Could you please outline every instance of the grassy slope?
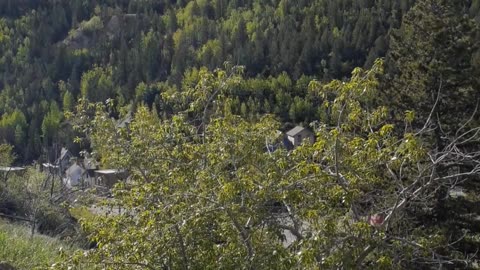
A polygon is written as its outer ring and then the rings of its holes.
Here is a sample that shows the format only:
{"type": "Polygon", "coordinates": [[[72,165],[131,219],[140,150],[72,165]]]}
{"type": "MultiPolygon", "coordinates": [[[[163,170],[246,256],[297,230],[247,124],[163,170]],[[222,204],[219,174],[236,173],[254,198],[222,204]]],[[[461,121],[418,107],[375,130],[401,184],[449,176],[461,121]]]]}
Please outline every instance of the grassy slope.
{"type": "Polygon", "coordinates": [[[30,230],[29,228],[18,224],[7,223],[6,221],[0,220],[0,262],[3,261],[7,262],[20,269],[44,269],[60,259],[61,253],[70,254],[73,250],[71,247],[63,243],[57,239],[44,236],[38,234],[31,237],[30,230]]]}

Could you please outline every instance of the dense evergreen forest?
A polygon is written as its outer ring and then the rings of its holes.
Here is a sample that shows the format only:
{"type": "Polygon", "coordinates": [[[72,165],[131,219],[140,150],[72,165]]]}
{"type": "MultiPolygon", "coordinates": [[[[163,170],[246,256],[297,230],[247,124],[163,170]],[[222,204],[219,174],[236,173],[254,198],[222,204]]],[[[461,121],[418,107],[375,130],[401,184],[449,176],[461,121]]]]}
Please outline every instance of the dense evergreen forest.
{"type": "MultiPolygon", "coordinates": [[[[71,140],[71,132],[62,123],[62,111],[72,110],[78,97],[85,97],[92,101],[102,101],[114,97],[118,107],[145,102],[163,112],[169,109],[160,96],[164,91],[180,91],[183,85],[195,79],[192,70],[202,67],[210,69],[223,68],[225,63],[244,66],[248,79],[236,95],[235,110],[244,115],[271,112],[278,114],[284,122],[306,123],[319,118],[316,101],[307,96],[306,86],[313,77],[321,80],[348,77],[354,67],[370,67],[376,58],[386,56],[391,29],[400,27],[402,17],[412,5],[413,0],[375,1],[229,1],[225,0],[207,1],[16,1],[5,0],[0,2],[0,62],[1,116],[0,130],[2,139],[13,145],[22,160],[37,159],[43,151],[54,143],[68,145],[71,140]]],[[[472,4],[471,13],[476,14],[477,5],[472,4]]]]}
{"type": "MultiPolygon", "coordinates": [[[[50,163],[60,147],[66,147],[77,154],[82,150],[89,151],[103,167],[123,168],[129,172],[129,181],[116,186],[104,204],[125,211],[121,214],[82,220],[82,233],[93,248],[53,265],[57,269],[479,269],[480,206],[480,0],[103,0],[0,0],[0,165],[26,164],[36,160],[50,163]],[[278,130],[285,132],[297,124],[315,131],[316,143],[287,151],[279,146],[278,130]],[[118,124],[128,118],[128,128],[118,124]],[[293,241],[284,239],[287,230],[293,241]]],[[[43,198],[50,212],[62,212],[59,224],[74,219],[57,202],[73,203],[73,199],[61,193],[55,198],[54,179],[47,180],[34,193],[46,192],[43,198]]],[[[11,203],[18,194],[9,189],[0,184],[0,211],[15,208],[36,221],[41,212],[31,204],[11,203]]],[[[56,224],[43,230],[55,236],[56,224]]],[[[18,200],[33,201],[31,194],[18,200]]]]}
{"type": "MultiPolygon", "coordinates": [[[[235,94],[234,109],[243,116],[274,112],[283,122],[308,123],[321,118],[317,100],[309,96],[306,89],[309,81],[314,78],[324,81],[348,77],[354,67],[370,67],[375,59],[387,56],[392,30],[399,28],[404,14],[412,7],[414,0],[354,1],[230,1],[224,0],[200,1],[15,1],[6,0],[0,2],[0,73],[0,116],[0,139],[14,145],[21,162],[37,159],[53,144],[68,145],[71,149],[72,131],[62,120],[62,112],[71,110],[80,96],[93,101],[104,101],[108,98],[114,98],[118,109],[143,102],[156,107],[159,112],[173,111],[160,94],[169,91],[181,91],[183,85],[195,80],[195,70],[201,67],[210,69],[223,68],[225,63],[244,66],[248,78],[235,94]]],[[[414,45],[426,53],[435,51],[436,44],[400,44],[395,50],[405,56],[414,45]]],[[[475,0],[456,11],[478,19],[480,4],[475,0]]],[[[390,74],[395,77],[397,66],[394,62],[390,74]]],[[[407,33],[400,33],[396,39],[402,40],[407,33]]],[[[438,14],[423,14],[428,17],[438,14]]],[[[463,57],[473,56],[467,53],[463,57]]],[[[442,42],[433,40],[425,42],[442,42]]]]}

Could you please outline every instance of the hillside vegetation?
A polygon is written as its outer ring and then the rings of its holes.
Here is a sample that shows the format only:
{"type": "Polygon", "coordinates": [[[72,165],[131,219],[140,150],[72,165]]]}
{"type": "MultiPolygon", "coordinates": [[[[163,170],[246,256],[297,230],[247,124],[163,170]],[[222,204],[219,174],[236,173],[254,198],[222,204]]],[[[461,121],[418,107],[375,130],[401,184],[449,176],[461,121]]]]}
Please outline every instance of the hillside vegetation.
{"type": "MultiPolygon", "coordinates": [[[[89,158],[103,169],[128,175],[115,185],[85,192],[58,184],[62,178],[28,170],[26,176],[0,182],[0,212],[26,217],[40,233],[75,239],[85,248],[63,258],[52,254],[53,269],[247,269],[478,269],[480,260],[479,200],[480,184],[480,0],[420,0],[120,0],[22,1],[0,0],[0,167],[18,164],[53,162],[65,146],[76,156],[89,158]]],[[[9,237],[16,232],[10,230],[2,237],[9,237]]]]}
{"type": "MultiPolygon", "coordinates": [[[[101,101],[114,97],[117,107],[144,102],[155,105],[160,112],[171,110],[162,98],[160,93],[180,90],[189,78],[184,76],[185,71],[204,66],[210,69],[223,68],[226,61],[233,65],[244,65],[248,77],[274,78],[249,83],[244,88],[257,94],[239,92],[235,105],[236,109],[254,113],[273,112],[280,114],[285,121],[308,122],[317,117],[316,104],[305,99],[305,85],[311,78],[302,76],[312,76],[324,80],[346,76],[357,66],[370,67],[376,58],[385,56],[388,50],[390,29],[400,27],[401,19],[413,4],[413,0],[359,1],[296,1],[280,0],[270,1],[234,0],[170,1],[83,1],[79,0],[65,1],[13,1],[9,0],[0,2],[0,91],[1,138],[14,145],[22,161],[36,159],[56,142],[76,149],[71,142],[74,135],[68,125],[62,124],[61,112],[71,110],[80,96],[95,101],[101,101]]],[[[478,5],[472,4],[471,13],[476,14],[478,5]]]]}
{"type": "Polygon", "coordinates": [[[73,248],[57,239],[36,234],[32,236],[31,229],[22,225],[9,223],[0,219],[0,262],[7,262],[19,269],[23,270],[38,269],[46,269],[56,262],[70,256],[74,250],[73,248]]]}

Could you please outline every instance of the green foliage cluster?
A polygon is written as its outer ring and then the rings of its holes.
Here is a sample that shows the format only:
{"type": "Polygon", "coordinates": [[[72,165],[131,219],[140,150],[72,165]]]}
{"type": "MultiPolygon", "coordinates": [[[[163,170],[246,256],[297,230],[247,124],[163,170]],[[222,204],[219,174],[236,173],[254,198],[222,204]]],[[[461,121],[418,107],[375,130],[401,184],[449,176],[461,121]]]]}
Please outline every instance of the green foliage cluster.
{"type": "Polygon", "coordinates": [[[39,235],[31,236],[29,228],[16,224],[11,224],[0,220],[0,261],[9,263],[19,269],[46,269],[60,259],[72,255],[75,249],[56,239],[39,235]]]}
{"type": "Polygon", "coordinates": [[[0,144],[0,166],[10,166],[13,162],[15,158],[13,152],[13,148],[11,145],[5,144],[0,144]]]}
{"type": "MultiPolygon", "coordinates": [[[[20,161],[48,157],[48,149],[61,145],[72,148],[74,141],[84,143],[105,167],[127,169],[129,180],[116,186],[106,205],[122,210],[119,214],[84,220],[83,227],[96,247],[57,264],[53,268],[152,269],[409,269],[465,268],[478,266],[478,222],[479,128],[480,58],[479,41],[480,1],[415,0],[269,0],[138,0],[82,0],[62,1],[0,0],[0,165],[11,165],[15,151],[20,161]],[[280,146],[277,131],[299,123],[316,131],[316,142],[288,151],[280,146]],[[469,194],[459,199],[452,198],[451,187],[463,187],[469,194]],[[116,119],[126,116],[134,119],[122,128],[116,119]]],[[[55,205],[40,176],[29,172],[27,180],[1,186],[0,210],[10,209],[44,225],[45,232],[55,233],[70,218],[68,214],[56,215],[63,210],[55,205]]],[[[75,215],[85,216],[85,209],[76,209],[75,215]]]]}
{"type": "Polygon", "coordinates": [[[31,228],[32,233],[39,233],[54,237],[58,237],[73,243],[78,240],[79,245],[85,244],[82,240],[82,236],[76,222],[61,203],[62,201],[61,192],[62,186],[59,179],[52,179],[32,168],[28,168],[26,172],[19,173],[11,172],[8,173],[2,172],[0,186],[0,213],[12,218],[16,221],[26,222],[31,228]],[[53,185],[51,181],[54,181],[53,185]]]}
{"type": "MultiPolygon", "coordinates": [[[[412,0],[366,1],[244,1],[222,0],[194,1],[80,1],[37,1],[31,0],[13,1],[8,0],[0,2],[0,85],[0,115],[6,118],[18,111],[22,113],[28,125],[17,123],[3,127],[0,138],[13,145],[21,160],[35,159],[53,144],[67,144],[73,139],[70,133],[55,135],[51,131],[58,121],[50,112],[52,102],[57,103],[61,111],[69,111],[78,97],[85,97],[97,102],[114,97],[119,106],[128,105],[135,97],[135,89],[142,83],[150,85],[168,81],[170,85],[180,86],[185,72],[193,68],[207,67],[211,70],[223,66],[225,61],[246,67],[248,76],[277,77],[286,72],[294,83],[304,75],[326,80],[347,76],[355,66],[370,66],[377,57],[383,56],[387,53],[389,29],[400,26],[401,17],[412,5],[412,0]]],[[[276,100],[270,97],[267,102],[260,98],[240,96],[234,105],[243,115],[271,111],[281,114],[283,119],[296,122],[307,122],[315,118],[315,104],[301,96],[288,86],[276,100]]],[[[156,99],[156,92],[149,92],[149,99],[156,99]]],[[[267,91],[280,92],[274,88],[267,91]]]]}
{"type": "Polygon", "coordinates": [[[241,69],[211,72],[201,69],[198,82],[185,88],[182,96],[172,92],[180,112],[161,120],[155,110],[140,106],[127,130],[118,128],[108,116],[108,109],[101,105],[80,104],[77,117],[81,119],[92,117],[89,121],[81,121],[83,130],[89,130],[91,144],[105,165],[128,169],[131,175],[128,181],[117,185],[110,200],[105,202],[108,206],[121,209],[121,213],[83,221],[83,227],[97,247],[55,266],[60,269],[85,265],[103,269],[414,269],[450,264],[457,266],[474,266],[468,258],[476,257],[475,251],[457,246],[466,236],[473,240],[478,234],[466,232],[459,242],[450,245],[451,235],[443,234],[441,225],[424,222],[424,216],[435,216],[437,201],[431,199],[440,185],[445,184],[445,180],[456,176],[436,173],[438,160],[430,161],[435,154],[412,128],[412,114],[405,116],[405,133],[398,135],[389,120],[388,110],[383,106],[375,105],[379,84],[377,78],[383,71],[382,61],[376,61],[371,70],[354,69],[350,80],[346,82],[335,80],[327,84],[314,81],[309,84],[310,93],[323,99],[322,105],[330,121],[317,127],[315,144],[305,144],[290,152],[283,149],[267,151],[268,144],[276,141],[279,122],[270,114],[253,120],[231,113],[231,92],[244,82],[241,69]],[[371,220],[382,217],[377,224],[371,220]]]}
{"type": "MultiPolygon", "coordinates": [[[[390,53],[390,33],[401,26],[402,19],[416,1],[411,0],[355,1],[347,0],[325,1],[254,0],[136,1],[113,0],[100,2],[91,0],[60,1],[6,0],[0,4],[0,114],[6,123],[0,126],[0,139],[15,146],[20,160],[37,159],[55,144],[76,148],[70,142],[74,136],[67,125],[61,127],[67,132],[51,133],[60,120],[49,111],[55,102],[61,111],[71,111],[77,98],[84,97],[94,101],[103,101],[113,97],[118,108],[143,101],[151,104],[156,100],[158,113],[164,113],[160,94],[166,85],[182,90],[182,85],[193,69],[207,68],[211,70],[224,67],[225,62],[246,67],[246,76],[251,78],[232,105],[242,116],[253,117],[264,112],[272,112],[280,116],[283,122],[305,123],[321,119],[317,110],[319,102],[308,97],[305,84],[312,76],[322,81],[347,77],[355,66],[370,67],[376,58],[391,55],[393,62],[387,60],[388,82],[397,77],[400,85],[411,78],[426,83],[430,80],[421,73],[414,76],[407,75],[408,69],[417,67],[402,60],[403,56],[425,64],[432,52],[456,60],[457,64],[437,59],[447,67],[451,64],[461,69],[462,60],[472,56],[478,67],[478,55],[474,46],[476,39],[465,38],[472,26],[458,28],[446,27],[468,19],[461,14],[467,14],[478,22],[478,1],[457,1],[450,11],[440,8],[440,17],[431,9],[421,7],[406,17],[407,21],[426,25],[408,30],[394,31],[392,48],[395,52],[390,53]],[[439,29],[442,25],[451,30],[440,32],[421,45],[426,29],[439,29]],[[136,89],[143,84],[150,86],[140,99],[136,89]],[[292,81],[278,87],[272,81],[286,77],[292,81]],[[453,48],[451,43],[461,39],[463,45],[453,48]],[[442,42],[451,35],[453,42],[442,42]],[[413,47],[416,53],[409,52],[413,47]],[[462,56],[456,57],[463,50],[462,56]]],[[[397,100],[395,108],[404,106],[410,109],[418,104],[411,96],[431,98],[407,86],[406,94],[402,92],[405,87],[394,83],[388,90],[386,100],[397,100]],[[391,98],[398,94],[408,98],[391,98]]],[[[462,107],[453,100],[449,105],[462,107]]],[[[431,68],[434,73],[437,66],[432,62],[431,68]]],[[[467,89],[462,96],[466,96],[472,91],[467,89]]]]}
{"type": "MultiPolygon", "coordinates": [[[[386,79],[386,92],[388,103],[396,111],[416,110],[420,125],[424,123],[430,114],[431,121],[438,127],[437,132],[454,133],[465,121],[474,115],[480,96],[480,73],[479,24],[465,15],[461,15],[465,7],[463,1],[451,1],[429,0],[420,2],[405,16],[401,27],[397,30],[393,31],[390,50],[387,59],[390,63],[389,68],[389,75],[386,79]]],[[[474,121],[470,126],[480,125],[479,121],[474,121]]]]}

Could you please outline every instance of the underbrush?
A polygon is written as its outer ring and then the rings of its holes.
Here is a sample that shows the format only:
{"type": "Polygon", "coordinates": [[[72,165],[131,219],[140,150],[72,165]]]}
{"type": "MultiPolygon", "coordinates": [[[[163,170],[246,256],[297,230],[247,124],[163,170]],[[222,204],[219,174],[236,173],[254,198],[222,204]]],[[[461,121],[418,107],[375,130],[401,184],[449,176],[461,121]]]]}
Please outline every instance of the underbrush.
{"type": "Polygon", "coordinates": [[[89,242],[79,223],[80,219],[94,219],[95,215],[91,213],[86,205],[90,205],[91,196],[88,192],[65,189],[58,176],[54,178],[50,175],[37,171],[33,168],[29,168],[21,175],[9,175],[7,179],[0,179],[0,262],[6,262],[19,269],[50,269],[52,265],[57,264],[56,269],[64,269],[59,265],[68,259],[77,251],[81,251],[93,247],[94,243],[89,242]]]}
{"type": "Polygon", "coordinates": [[[86,240],[75,217],[71,215],[66,206],[69,200],[68,195],[69,191],[63,189],[59,178],[53,179],[53,186],[52,180],[48,175],[39,172],[30,167],[23,175],[13,175],[9,177],[7,182],[0,184],[0,216],[2,215],[13,221],[21,221],[30,227],[31,231],[56,238],[83,246],[87,245],[86,240]]]}
{"type": "Polygon", "coordinates": [[[46,269],[54,263],[62,260],[62,259],[70,256],[76,248],[58,239],[38,234],[32,235],[30,228],[16,223],[9,223],[0,219],[0,261],[7,262],[18,269],[46,269]]]}

